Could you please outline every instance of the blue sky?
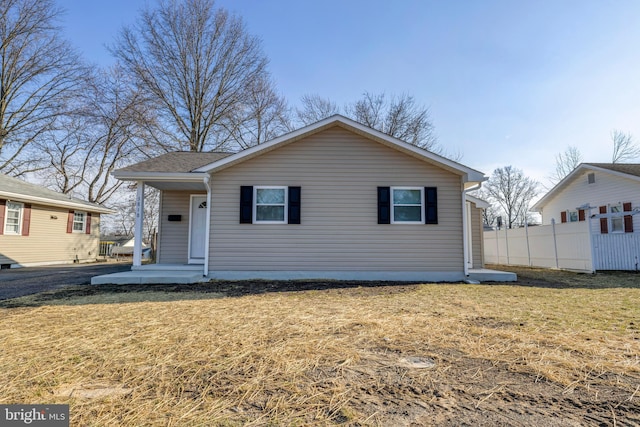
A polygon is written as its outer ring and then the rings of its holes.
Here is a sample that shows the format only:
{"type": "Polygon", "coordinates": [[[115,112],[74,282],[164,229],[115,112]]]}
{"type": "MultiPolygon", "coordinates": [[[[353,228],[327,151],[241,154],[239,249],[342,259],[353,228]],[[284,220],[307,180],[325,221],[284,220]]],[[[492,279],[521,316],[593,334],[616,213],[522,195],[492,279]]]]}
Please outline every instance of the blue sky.
{"type": "MultiPolygon", "coordinates": [[[[218,0],[217,5],[242,16],[250,33],[261,38],[278,91],[294,106],[303,94],[315,93],[341,104],[358,99],[365,91],[392,94],[408,93],[430,108],[439,141],[451,152],[462,152],[462,162],[489,175],[496,167],[514,165],[545,184],[555,166],[555,155],[571,144],[579,148],[588,162],[608,162],[611,156],[611,130],[616,129],[631,133],[640,143],[640,0],[477,1],[301,0],[218,0]]],[[[57,0],[66,11],[62,23],[68,38],[89,61],[106,66],[113,62],[104,46],[111,43],[122,26],[133,23],[140,9],[154,1],[130,0],[91,1],[83,0],[57,0]]]]}

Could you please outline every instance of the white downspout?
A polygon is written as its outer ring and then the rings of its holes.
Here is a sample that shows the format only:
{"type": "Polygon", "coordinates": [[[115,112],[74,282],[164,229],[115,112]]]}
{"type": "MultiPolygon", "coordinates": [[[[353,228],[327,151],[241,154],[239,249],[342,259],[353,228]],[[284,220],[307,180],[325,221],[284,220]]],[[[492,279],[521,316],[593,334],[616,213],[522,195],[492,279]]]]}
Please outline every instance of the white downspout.
{"type": "Polygon", "coordinates": [[[464,275],[466,278],[469,274],[469,270],[468,265],[469,261],[468,256],[468,235],[469,231],[467,225],[467,214],[466,193],[480,188],[481,182],[467,189],[464,189],[464,183],[462,183],[462,221],[463,243],[463,255],[464,275]]]}
{"type": "Polygon", "coordinates": [[[205,236],[205,255],[203,276],[208,276],[209,272],[209,259],[210,237],[211,210],[211,188],[209,184],[210,182],[210,176],[208,173],[203,180],[205,186],[207,190],[206,217],[205,236]]]}
{"type": "Polygon", "coordinates": [[[134,239],[133,267],[140,267],[142,258],[142,235],[144,211],[144,181],[137,181],[136,210],[135,218],[134,239]]]}

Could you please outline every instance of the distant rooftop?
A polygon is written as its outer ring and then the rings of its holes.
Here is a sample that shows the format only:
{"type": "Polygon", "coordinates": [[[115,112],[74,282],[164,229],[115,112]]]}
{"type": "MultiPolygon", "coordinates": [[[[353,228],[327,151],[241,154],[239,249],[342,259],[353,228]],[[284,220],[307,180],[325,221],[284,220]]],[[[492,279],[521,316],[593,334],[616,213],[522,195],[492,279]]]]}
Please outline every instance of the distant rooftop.
{"type": "Polygon", "coordinates": [[[589,165],[601,168],[623,173],[640,177],[640,163],[585,163],[585,165],[589,165]]]}
{"type": "Polygon", "coordinates": [[[113,211],[98,204],[92,203],[58,192],[51,190],[36,184],[29,183],[20,179],[0,174],[0,198],[15,199],[23,199],[28,201],[32,200],[37,201],[44,205],[51,204],[51,205],[72,206],[81,207],[89,211],[105,213],[113,213],[113,211]]]}

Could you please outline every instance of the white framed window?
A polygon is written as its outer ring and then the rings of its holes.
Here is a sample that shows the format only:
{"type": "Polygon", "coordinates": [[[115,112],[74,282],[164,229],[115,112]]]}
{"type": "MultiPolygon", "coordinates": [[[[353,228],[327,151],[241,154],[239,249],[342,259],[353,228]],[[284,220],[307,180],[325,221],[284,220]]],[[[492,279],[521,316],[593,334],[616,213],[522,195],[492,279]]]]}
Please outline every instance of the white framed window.
{"type": "Polygon", "coordinates": [[[254,186],[254,199],[253,213],[254,223],[271,224],[282,224],[287,223],[288,186],[254,186]]]}
{"type": "Polygon", "coordinates": [[[420,187],[391,187],[391,224],[424,224],[424,188],[420,187]]]}
{"type": "Polygon", "coordinates": [[[86,228],[86,213],[84,212],[75,211],[74,214],[72,231],[74,232],[72,233],[84,233],[86,228]]]}
{"type": "MultiPolygon", "coordinates": [[[[616,217],[609,217],[610,225],[610,229],[612,233],[624,233],[624,219],[621,215],[616,217]]],[[[611,205],[609,208],[611,214],[622,213],[623,209],[622,205],[618,204],[619,205],[611,205]]]]}
{"type": "Polygon", "coordinates": [[[569,222],[578,222],[579,218],[578,216],[578,212],[576,211],[569,211],[569,222]]]}
{"type": "Polygon", "coordinates": [[[4,234],[20,235],[22,226],[24,204],[23,203],[7,201],[6,204],[6,209],[4,229],[4,234]]]}

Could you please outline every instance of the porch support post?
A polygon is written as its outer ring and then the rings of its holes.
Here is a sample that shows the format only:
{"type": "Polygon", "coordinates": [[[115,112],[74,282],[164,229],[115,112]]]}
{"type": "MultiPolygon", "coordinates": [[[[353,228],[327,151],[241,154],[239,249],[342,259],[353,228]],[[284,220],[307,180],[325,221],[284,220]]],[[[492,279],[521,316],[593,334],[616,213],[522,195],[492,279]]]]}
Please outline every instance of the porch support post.
{"type": "Polygon", "coordinates": [[[144,181],[137,181],[136,210],[135,218],[134,241],[133,267],[137,267],[141,266],[142,254],[142,244],[144,201],[144,181]]]}
{"type": "Polygon", "coordinates": [[[204,266],[203,275],[208,277],[209,271],[209,250],[211,242],[210,241],[211,215],[211,198],[210,176],[208,173],[204,178],[204,184],[207,190],[206,216],[205,227],[205,241],[204,262],[204,266]]]}
{"type": "Polygon", "coordinates": [[[462,229],[463,257],[463,271],[465,277],[469,276],[468,259],[468,234],[470,231],[467,226],[467,211],[466,192],[463,182],[462,187],[461,195],[462,203],[462,229]]]}

